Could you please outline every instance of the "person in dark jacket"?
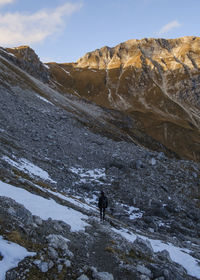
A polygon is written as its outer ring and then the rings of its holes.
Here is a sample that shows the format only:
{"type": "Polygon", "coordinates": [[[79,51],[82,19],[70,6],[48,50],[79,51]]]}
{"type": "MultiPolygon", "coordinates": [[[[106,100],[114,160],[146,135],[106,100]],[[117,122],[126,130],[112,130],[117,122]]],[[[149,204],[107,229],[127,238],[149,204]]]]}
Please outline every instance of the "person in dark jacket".
{"type": "Polygon", "coordinates": [[[103,221],[105,220],[105,210],[108,206],[108,200],[103,191],[101,191],[101,194],[99,198],[98,205],[100,212],[100,220],[103,221]]]}

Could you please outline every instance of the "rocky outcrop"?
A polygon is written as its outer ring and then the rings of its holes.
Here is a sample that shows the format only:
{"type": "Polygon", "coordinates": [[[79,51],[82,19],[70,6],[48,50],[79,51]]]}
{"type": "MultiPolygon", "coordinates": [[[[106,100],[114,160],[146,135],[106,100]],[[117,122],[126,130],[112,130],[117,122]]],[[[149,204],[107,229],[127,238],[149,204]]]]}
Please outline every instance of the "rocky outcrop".
{"type": "Polygon", "coordinates": [[[0,49],[0,54],[2,55],[11,61],[16,65],[17,65],[28,73],[36,78],[41,80],[44,82],[48,82],[49,80],[49,74],[48,69],[40,60],[38,56],[33,49],[28,46],[19,46],[21,47],[12,48],[0,49]]]}
{"type": "MultiPolygon", "coordinates": [[[[171,40],[159,39],[153,39],[131,40],[120,44],[113,48],[105,47],[86,54],[75,63],[67,64],[60,64],[52,63],[48,64],[52,76],[56,83],[56,87],[64,93],[68,92],[82,97],[106,108],[118,110],[130,118],[132,122],[137,124],[137,129],[148,135],[153,139],[161,143],[166,147],[182,157],[192,159],[198,161],[200,158],[200,117],[199,113],[200,109],[200,55],[200,38],[196,37],[185,37],[171,40]]],[[[136,135],[135,126],[127,128],[124,121],[122,121],[121,127],[128,132],[130,136],[134,137],[136,135]]]]}

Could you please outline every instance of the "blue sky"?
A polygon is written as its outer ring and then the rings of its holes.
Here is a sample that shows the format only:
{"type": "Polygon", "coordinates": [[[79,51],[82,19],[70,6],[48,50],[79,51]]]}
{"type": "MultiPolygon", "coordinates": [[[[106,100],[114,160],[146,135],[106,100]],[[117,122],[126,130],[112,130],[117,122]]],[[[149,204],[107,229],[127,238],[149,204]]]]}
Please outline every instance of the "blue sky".
{"type": "Polygon", "coordinates": [[[75,61],[86,53],[102,47],[106,45],[112,47],[120,43],[130,39],[137,39],[153,37],[174,38],[185,36],[199,36],[200,18],[200,0],[73,0],[69,1],[65,0],[0,0],[0,46],[7,47],[12,47],[22,45],[28,45],[34,49],[42,61],[71,62],[75,61]]]}

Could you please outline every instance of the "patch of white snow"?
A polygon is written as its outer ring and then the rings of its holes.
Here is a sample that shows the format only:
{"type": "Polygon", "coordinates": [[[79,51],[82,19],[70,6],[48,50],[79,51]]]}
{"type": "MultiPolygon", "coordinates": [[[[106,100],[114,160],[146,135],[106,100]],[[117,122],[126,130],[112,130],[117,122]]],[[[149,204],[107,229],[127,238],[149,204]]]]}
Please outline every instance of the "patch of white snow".
{"type": "Polygon", "coordinates": [[[32,252],[28,252],[24,247],[22,247],[15,243],[9,242],[11,241],[4,240],[2,236],[0,236],[0,253],[4,259],[0,260],[0,279],[3,280],[5,279],[6,272],[11,269],[18,266],[18,263],[24,259],[26,257],[31,256],[35,256],[36,254],[32,252]]]}
{"type": "Polygon", "coordinates": [[[155,252],[159,252],[164,250],[168,251],[172,260],[177,263],[184,267],[189,275],[196,277],[200,280],[200,269],[199,260],[193,257],[189,254],[191,251],[187,249],[183,248],[177,247],[170,243],[164,243],[163,241],[159,240],[154,240],[141,235],[137,235],[133,233],[128,232],[124,229],[118,230],[113,228],[114,232],[115,232],[119,234],[123,237],[130,242],[134,242],[137,237],[139,237],[145,240],[149,240],[151,244],[154,251],[155,252]]]}
{"type": "Polygon", "coordinates": [[[17,161],[15,161],[6,156],[3,156],[2,159],[6,161],[6,162],[20,170],[33,176],[37,176],[45,180],[47,180],[51,182],[52,183],[57,183],[51,179],[48,173],[39,167],[33,164],[27,160],[23,158],[22,158],[17,161]]]}
{"type": "Polygon", "coordinates": [[[84,230],[85,226],[89,225],[82,219],[87,219],[88,217],[80,212],[65,206],[59,204],[52,199],[46,199],[38,195],[33,194],[21,188],[15,187],[0,181],[0,196],[8,197],[14,199],[16,202],[21,204],[34,215],[38,216],[42,219],[47,221],[50,217],[54,220],[61,220],[70,225],[71,227],[71,231],[77,231],[84,230]]]}

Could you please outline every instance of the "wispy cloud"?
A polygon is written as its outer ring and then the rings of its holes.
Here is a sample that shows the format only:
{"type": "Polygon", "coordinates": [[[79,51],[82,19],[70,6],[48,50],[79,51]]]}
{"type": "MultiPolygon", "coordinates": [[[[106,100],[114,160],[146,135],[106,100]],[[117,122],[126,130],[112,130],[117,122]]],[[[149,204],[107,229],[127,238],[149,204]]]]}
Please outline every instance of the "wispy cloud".
{"type": "Polygon", "coordinates": [[[166,34],[167,33],[173,29],[181,26],[181,25],[178,21],[174,20],[175,21],[172,21],[162,27],[158,33],[160,35],[166,34]]]}
{"type": "MultiPolygon", "coordinates": [[[[64,5],[58,7],[51,10],[47,9],[40,10],[35,13],[30,14],[24,13],[0,13],[0,46],[13,46],[21,44],[30,44],[43,41],[48,37],[58,33],[62,31],[66,26],[66,18],[81,8],[82,5],[80,4],[65,3],[64,5]]],[[[6,2],[6,0],[0,0],[0,3],[6,2]]]]}
{"type": "Polygon", "coordinates": [[[15,0],[0,0],[0,7],[7,4],[13,3],[15,0]]]}

